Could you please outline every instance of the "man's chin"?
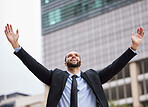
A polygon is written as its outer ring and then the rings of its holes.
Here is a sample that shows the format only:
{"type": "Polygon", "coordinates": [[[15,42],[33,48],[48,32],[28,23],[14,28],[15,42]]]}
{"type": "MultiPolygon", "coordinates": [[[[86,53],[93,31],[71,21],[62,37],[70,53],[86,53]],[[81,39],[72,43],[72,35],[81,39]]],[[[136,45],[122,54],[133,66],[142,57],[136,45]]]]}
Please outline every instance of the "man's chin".
{"type": "Polygon", "coordinates": [[[76,64],[71,64],[73,65],[68,66],[72,68],[80,67],[76,64]]]}
{"type": "Polygon", "coordinates": [[[71,63],[67,63],[67,65],[69,68],[73,68],[80,67],[80,62],[79,62],[75,64],[71,63]]]}

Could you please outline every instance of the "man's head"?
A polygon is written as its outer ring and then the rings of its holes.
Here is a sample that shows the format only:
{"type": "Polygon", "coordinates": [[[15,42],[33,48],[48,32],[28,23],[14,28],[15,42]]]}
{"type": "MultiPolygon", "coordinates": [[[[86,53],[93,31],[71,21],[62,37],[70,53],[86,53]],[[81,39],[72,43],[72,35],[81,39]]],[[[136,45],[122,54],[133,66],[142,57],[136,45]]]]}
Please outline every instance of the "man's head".
{"type": "Polygon", "coordinates": [[[82,66],[81,65],[81,60],[80,56],[77,52],[73,51],[69,52],[65,57],[65,65],[69,68],[73,68],[82,66]]]}

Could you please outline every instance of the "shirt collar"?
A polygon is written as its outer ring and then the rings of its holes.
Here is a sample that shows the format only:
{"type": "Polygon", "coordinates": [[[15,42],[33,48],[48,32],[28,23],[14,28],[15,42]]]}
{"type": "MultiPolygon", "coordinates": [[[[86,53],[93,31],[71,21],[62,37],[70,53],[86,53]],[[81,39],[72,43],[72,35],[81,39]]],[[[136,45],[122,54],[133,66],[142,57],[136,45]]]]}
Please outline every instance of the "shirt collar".
{"type": "MultiPolygon", "coordinates": [[[[79,78],[81,75],[81,71],[76,74],[74,75],[77,75],[79,78]]],[[[75,74],[73,74],[68,71],[67,72],[69,73],[69,77],[71,77],[75,74]]]]}

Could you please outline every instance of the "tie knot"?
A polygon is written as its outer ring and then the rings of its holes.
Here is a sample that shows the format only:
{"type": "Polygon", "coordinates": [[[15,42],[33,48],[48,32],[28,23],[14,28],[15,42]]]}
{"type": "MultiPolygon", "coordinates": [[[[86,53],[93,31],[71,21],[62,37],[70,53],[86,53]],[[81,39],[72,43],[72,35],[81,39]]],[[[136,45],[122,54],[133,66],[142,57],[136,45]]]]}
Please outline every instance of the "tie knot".
{"type": "Polygon", "coordinates": [[[73,78],[77,78],[78,76],[77,75],[73,75],[72,78],[73,80],[73,78]]]}

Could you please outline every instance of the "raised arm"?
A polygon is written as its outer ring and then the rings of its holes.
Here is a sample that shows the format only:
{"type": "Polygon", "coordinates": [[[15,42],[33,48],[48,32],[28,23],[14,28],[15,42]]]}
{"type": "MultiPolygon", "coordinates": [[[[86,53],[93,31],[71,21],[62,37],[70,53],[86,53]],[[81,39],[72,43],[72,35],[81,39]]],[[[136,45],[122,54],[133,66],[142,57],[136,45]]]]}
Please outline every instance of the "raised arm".
{"type": "Polygon", "coordinates": [[[109,80],[120,71],[124,68],[127,63],[137,54],[135,53],[131,50],[132,49],[136,51],[138,47],[141,43],[143,39],[144,33],[143,28],[141,27],[137,29],[137,32],[135,36],[134,35],[132,32],[131,41],[132,39],[131,49],[130,48],[126,51],[118,58],[114,61],[112,61],[114,62],[102,70],[101,69],[98,73],[100,77],[101,81],[102,84],[108,81],[109,80]]]}
{"type": "MultiPolygon", "coordinates": [[[[39,63],[31,56],[22,48],[18,51],[20,52],[14,52],[14,53],[27,67],[34,75],[44,83],[50,86],[51,81],[52,71],[47,69],[39,63]]],[[[5,33],[8,40],[11,44],[13,48],[19,48],[18,37],[19,39],[19,33],[17,29],[16,34],[14,33],[11,24],[10,27],[8,23],[7,26],[5,28],[5,33]]]]}

